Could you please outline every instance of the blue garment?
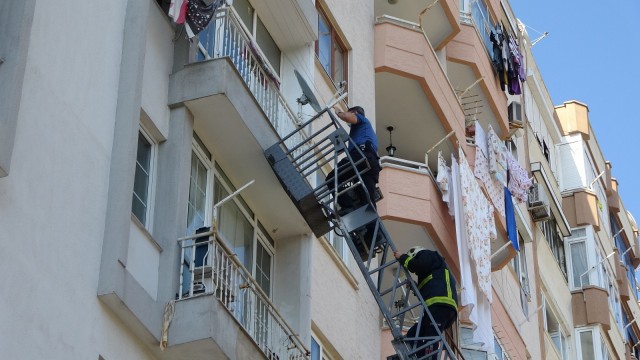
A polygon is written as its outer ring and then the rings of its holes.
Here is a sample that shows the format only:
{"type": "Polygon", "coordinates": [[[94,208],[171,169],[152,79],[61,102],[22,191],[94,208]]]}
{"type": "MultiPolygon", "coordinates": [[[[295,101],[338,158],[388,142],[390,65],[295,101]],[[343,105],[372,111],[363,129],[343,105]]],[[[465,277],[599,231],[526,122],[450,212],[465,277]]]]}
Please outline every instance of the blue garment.
{"type": "Polygon", "coordinates": [[[376,135],[369,120],[361,114],[356,114],[357,120],[358,120],[356,124],[351,124],[349,135],[355,144],[351,143],[349,144],[348,149],[350,151],[354,149],[356,145],[364,145],[369,142],[374,152],[377,152],[378,147],[378,143],[376,135]]]}
{"type": "Polygon", "coordinates": [[[512,197],[511,193],[507,187],[504,187],[505,203],[505,209],[506,227],[508,237],[516,251],[519,251],[519,247],[517,233],[517,229],[515,217],[515,211],[514,206],[512,201],[512,197]]]}

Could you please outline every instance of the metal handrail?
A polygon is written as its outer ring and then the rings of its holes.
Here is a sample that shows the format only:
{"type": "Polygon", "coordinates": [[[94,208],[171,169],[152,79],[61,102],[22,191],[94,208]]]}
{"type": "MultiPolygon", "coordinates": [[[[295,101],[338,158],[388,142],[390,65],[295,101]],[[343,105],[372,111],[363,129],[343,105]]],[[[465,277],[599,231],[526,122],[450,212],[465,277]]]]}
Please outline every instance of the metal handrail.
{"type": "MultiPolygon", "coordinates": [[[[279,89],[279,80],[273,69],[265,58],[256,42],[247,34],[241,22],[233,9],[224,8],[217,11],[209,25],[199,35],[197,50],[199,55],[197,61],[228,57],[235,67],[277,134],[281,137],[294,131],[300,123],[294,112],[284,98],[279,89]]],[[[304,138],[292,139],[292,143],[300,143],[304,138]]],[[[299,137],[305,134],[298,133],[299,137]]]]}
{"type": "Polygon", "coordinates": [[[246,268],[218,235],[214,230],[189,236],[178,238],[181,250],[180,282],[178,294],[178,302],[197,296],[214,295],[244,329],[268,358],[290,359],[299,360],[308,359],[309,352],[298,336],[284,319],[267,295],[246,268]],[[190,279],[189,292],[183,292],[183,282],[185,271],[189,271],[190,279]],[[206,287],[202,294],[194,294],[194,285],[198,281],[206,287]],[[206,246],[206,252],[196,260],[196,248],[200,246],[206,246]],[[192,239],[208,237],[208,241],[196,243],[192,239]]]}

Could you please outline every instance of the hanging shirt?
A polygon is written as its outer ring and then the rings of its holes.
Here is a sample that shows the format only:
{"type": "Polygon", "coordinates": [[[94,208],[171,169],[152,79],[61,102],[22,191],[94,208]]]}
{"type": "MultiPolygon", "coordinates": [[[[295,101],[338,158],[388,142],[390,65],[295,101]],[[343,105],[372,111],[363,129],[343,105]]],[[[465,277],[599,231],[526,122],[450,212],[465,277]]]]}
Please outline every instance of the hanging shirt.
{"type": "Polygon", "coordinates": [[[209,25],[210,22],[213,17],[215,12],[224,2],[224,0],[214,0],[211,4],[207,5],[203,0],[189,0],[188,2],[186,18],[186,27],[188,35],[190,38],[196,35],[209,25]]]}

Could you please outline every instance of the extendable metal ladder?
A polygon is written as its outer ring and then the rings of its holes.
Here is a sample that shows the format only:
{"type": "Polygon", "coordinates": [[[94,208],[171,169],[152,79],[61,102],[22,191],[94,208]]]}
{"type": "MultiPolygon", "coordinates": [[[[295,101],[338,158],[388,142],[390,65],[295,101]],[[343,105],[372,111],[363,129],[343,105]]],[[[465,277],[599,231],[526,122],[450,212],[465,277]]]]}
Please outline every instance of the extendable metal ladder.
{"type": "Polygon", "coordinates": [[[412,324],[409,314],[419,310],[419,320],[426,316],[433,319],[410,274],[392,255],[396,248],[377,212],[374,203],[369,199],[347,214],[336,210],[338,196],[352,196],[356,192],[367,194],[361,175],[371,168],[362,155],[355,161],[346,150],[350,138],[329,110],[342,98],[338,97],[333,103],[321,108],[316,105],[317,114],[265,151],[265,155],[281,184],[316,236],[321,237],[331,230],[344,237],[367,283],[394,338],[392,342],[397,354],[389,358],[408,360],[429,359],[462,359],[461,355],[456,356],[444,336],[438,329],[436,337],[407,337],[402,333],[406,325],[412,324]],[[333,163],[333,179],[326,181],[320,168],[333,163]],[[350,161],[345,165],[338,167],[338,160],[345,157],[350,161]],[[434,350],[424,354],[433,345],[434,350]],[[410,304],[411,292],[415,296],[410,304]],[[403,291],[405,286],[411,291],[403,291]]]}

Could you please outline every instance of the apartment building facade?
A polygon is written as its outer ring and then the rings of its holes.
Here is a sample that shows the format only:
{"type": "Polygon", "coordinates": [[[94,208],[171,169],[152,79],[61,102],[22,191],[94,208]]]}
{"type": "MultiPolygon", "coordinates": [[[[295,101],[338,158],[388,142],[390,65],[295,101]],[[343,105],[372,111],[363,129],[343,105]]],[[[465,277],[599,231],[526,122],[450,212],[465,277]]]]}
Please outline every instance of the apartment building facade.
{"type": "MultiPolygon", "coordinates": [[[[324,106],[339,92],[348,94],[336,107],[361,105],[378,133],[381,162],[379,215],[396,247],[403,252],[416,245],[440,251],[457,280],[464,279],[469,255],[459,252],[462,229],[440,187],[439,152],[448,166],[465,161],[474,172],[478,165],[478,131],[490,129],[532,179],[536,197],[514,202],[511,221],[502,212],[504,197],[489,197],[495,235],[487,245],[484,289],[466,306],[445,338],[459,359],[588,359],[638,357],[639,313],[634,271],[639,262],[637,223],[624,208],[611,167],[596,142],[584,104],[573,102],[554,108],[528,46],[530,42],[506,1],[443,0],[432,3],[393,1],[236,0],[221,3],[208,26],[191,39],[170,10],[171,1],[133,0],[95,4],[71,0],[64,6],[46,2],[8,0],[0,5],[0,79],[9,86],[0,88],[0,226],[5,290],[0,330],[0,357],[22,359],[384,359],[394,353],[391,333],[345,239],[332,232],[317,237],[272,170],[263,152],[313,117],[315,110],[300,100],[304,91],[297,72],[324,106]],[[498,76],[490,36],[498,24],[516,43],[526,66],[525,78],[516,79],[521,91],[509,91],[498,76]]],[[[332,169],[330,164],[306,179],[316,183],[332,169]]],[[[477,177],[482,194],[496,194],[492,185],[477,177]]]]}

